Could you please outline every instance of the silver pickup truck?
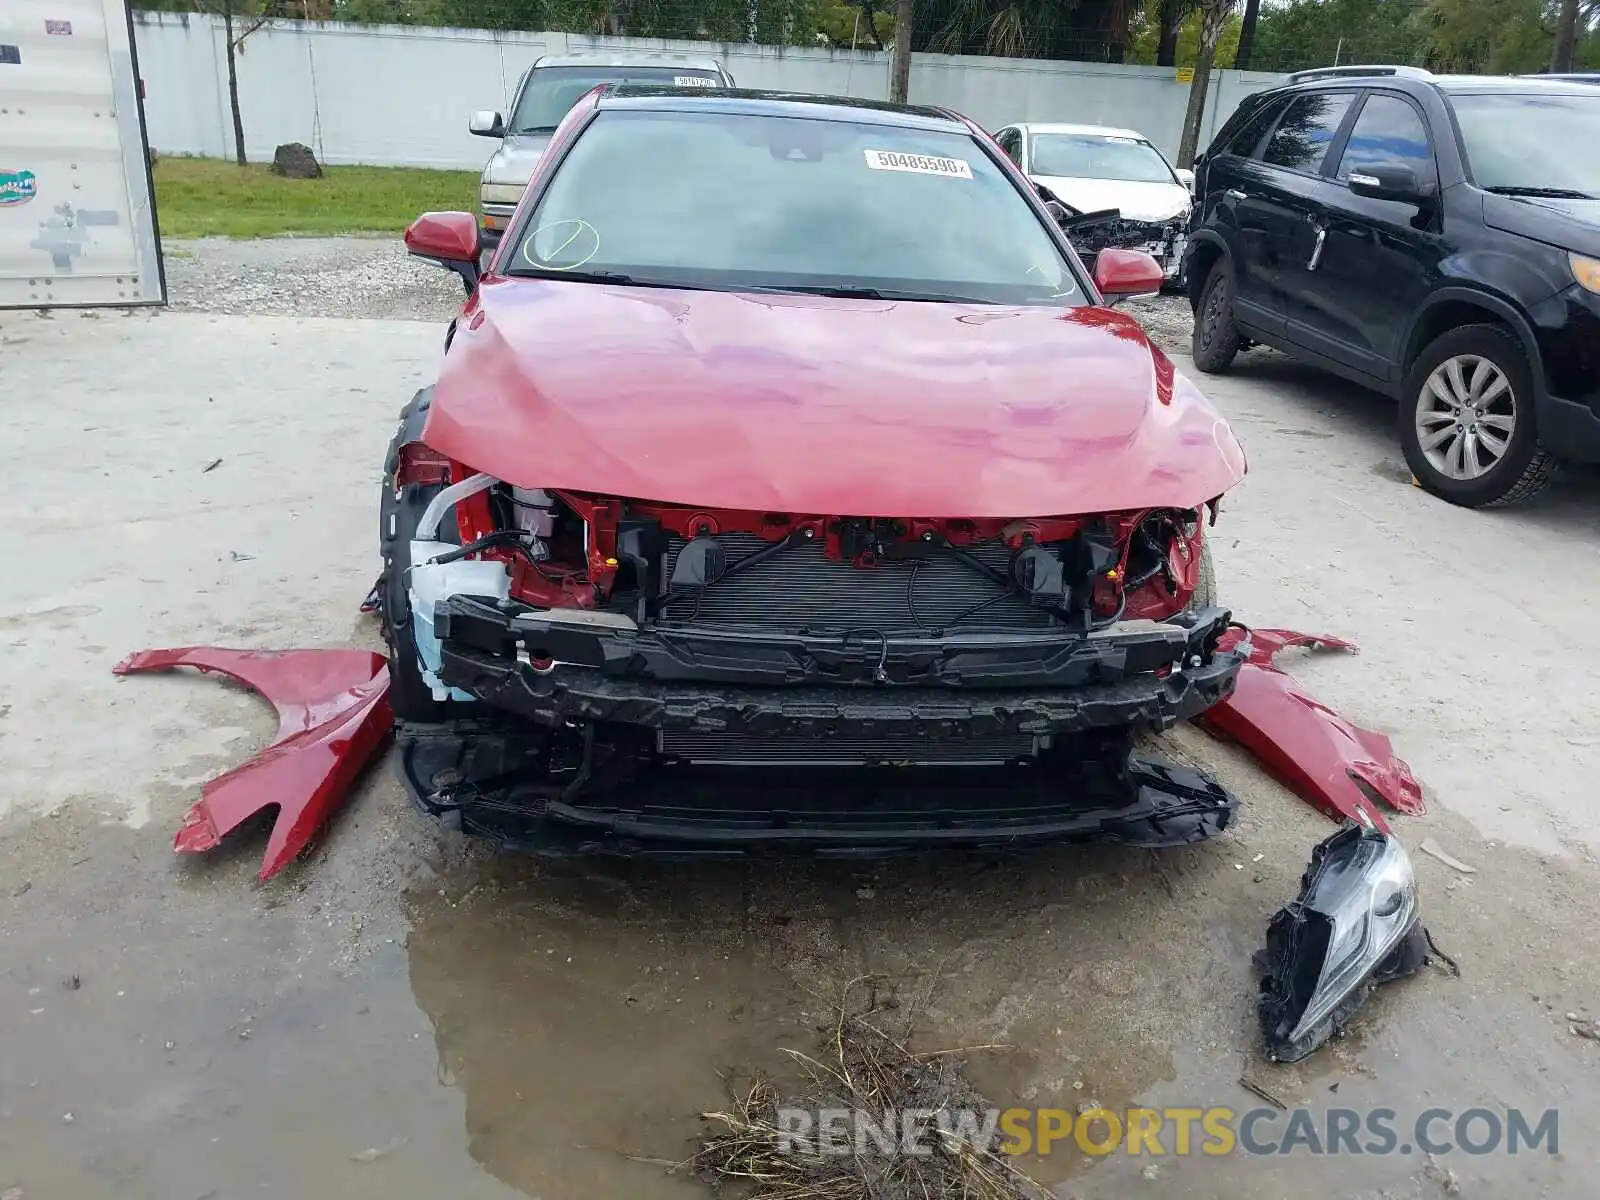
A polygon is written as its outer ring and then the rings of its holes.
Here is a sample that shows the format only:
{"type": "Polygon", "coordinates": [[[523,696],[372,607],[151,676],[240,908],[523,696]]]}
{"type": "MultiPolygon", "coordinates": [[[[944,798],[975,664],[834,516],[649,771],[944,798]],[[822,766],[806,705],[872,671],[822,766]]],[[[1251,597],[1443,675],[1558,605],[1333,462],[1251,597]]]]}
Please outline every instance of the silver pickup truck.
{"type": "Polygon", "coordinates": [[[537,163],[558,124],[578,99],[600,83],[653,83],[683,87],[734,87],[733,77],[715,58],[642,53],[581,57],[546,56],[535,61],[519,79],[508,117],[488,109],[474,113],[469,123],[470,133],[500,139],[501,144],[483,169],[480,190],[480,220],[484,250],[496,247],[537,163]]]}

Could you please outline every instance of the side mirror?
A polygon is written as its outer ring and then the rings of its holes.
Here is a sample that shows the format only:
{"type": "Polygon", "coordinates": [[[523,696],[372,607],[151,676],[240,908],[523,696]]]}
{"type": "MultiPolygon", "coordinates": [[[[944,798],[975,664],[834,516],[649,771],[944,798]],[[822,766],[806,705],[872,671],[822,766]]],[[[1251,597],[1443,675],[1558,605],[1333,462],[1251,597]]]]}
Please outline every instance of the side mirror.
{"type": "Polygon", "coordinates": [[[1099,251],[1096,257],[1093,272],[1097,288],[1109,303],[1113,304],[1125,298],[1158,294],[1165,279],[1163,269],[1151,255],[1143,251],[1109,247],[1099,251]]]}
{"type": "Polygon", "coordinates": [[[499,112],[491,110],[480,110],[473,113],[469,120],[468,127],[471,134],[482,136],[499,138],[505,135],[503,118],[499,112]]]}
{"type": "Polygon", "coordinates": [[[1179,181],[1192,193],[1195,185],[1195,174],[1192,169],[1175,169],[1175,174],[1179,181]]]}
{"type": "Polygon", "coordinates": [[[457,274],[462,280],[469,295],[477,288],[479,277],[480,233],[476,218],[468,212],[428,212],[419,216],[406,230],[404,240],[410,254],[433,262],[457,274]]]}
{"type": "Polygon", "coordinates": [[[1349,190],[1355,195],[1372,199],[1417,204],[1425,203],[1433,194],[1432,184],[1422,184],[1413,168],[1402,164],[1382,164],[1353,171],[1348,180],[1349,190]]]}

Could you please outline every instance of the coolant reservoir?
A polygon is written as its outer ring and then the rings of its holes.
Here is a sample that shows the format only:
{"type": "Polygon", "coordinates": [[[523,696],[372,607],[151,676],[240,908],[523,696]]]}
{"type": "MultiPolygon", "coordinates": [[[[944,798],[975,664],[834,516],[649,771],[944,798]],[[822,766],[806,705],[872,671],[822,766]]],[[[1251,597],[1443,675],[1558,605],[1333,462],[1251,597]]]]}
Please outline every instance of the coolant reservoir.
{"type": "Polygon", "coordinates": [[[510,578],[504,563],[491,560],[462,560],[437,564],[431,559],[460,548],[449,543],[427,540],[415,540],[410,543],[412,566],[409,573],[408,588],[413,632],[424,680],[429,685],[435,700],[471,701],[472,697],[463,690],[445,687],[439,676],[441,661],[440,645],[434,630],[435,608],[438,602],[451,595],[464,595],[503,599],[509,596],[510,578]]]}

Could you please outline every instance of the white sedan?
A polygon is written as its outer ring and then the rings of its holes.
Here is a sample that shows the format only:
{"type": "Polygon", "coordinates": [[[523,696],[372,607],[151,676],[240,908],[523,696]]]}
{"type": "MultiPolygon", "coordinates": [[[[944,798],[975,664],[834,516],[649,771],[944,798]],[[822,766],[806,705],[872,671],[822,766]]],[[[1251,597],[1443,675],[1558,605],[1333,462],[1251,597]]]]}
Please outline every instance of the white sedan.
{"type": "Polygon", "coordinates": [[[1161,261],[1170,280],[1179,278],[1191,202],[1192,172],[1175,170],[1161,152],[1144,136],[1133,130],[1091,125],[1019,123],[1006,126],[994,133],[997,142],[1031,179],[1049,189],[1061,202],[1081,212],[1117,209],[1129,224],[1148,227],[1149,238],[1141,245],[1161,261]]]}

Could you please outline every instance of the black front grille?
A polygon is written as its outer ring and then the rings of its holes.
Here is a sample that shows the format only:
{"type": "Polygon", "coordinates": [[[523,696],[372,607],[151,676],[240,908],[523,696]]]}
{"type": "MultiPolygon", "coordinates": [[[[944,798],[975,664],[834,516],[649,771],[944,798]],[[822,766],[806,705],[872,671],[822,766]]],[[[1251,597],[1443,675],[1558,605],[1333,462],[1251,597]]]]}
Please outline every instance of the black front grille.
{"type": "MultiPolygon", "coordinates": [[[[707,588],[697,599],[676,599],[662,612],[662,625],[725,625],[788,631],[835,632],[843,630],[871,630],[885,633],[956,626],[963,628],[1040,629],[1052,626],[1052,617],[948,554],[925,560],[884,562],[869,568],[829,559],[821,543],[803,543],[780,552],[707,588]]],[[[753,534],[719,535],[729,563],[771,545],[753,534]]],[[[973,556],[1000,571],[1008,570],[1010,550],[999,542],[970,550],[973,556]]],[[[684,541],[671,539],[666,567],[668,578],[684,541]]]]}
{"type": "Polygon", "coordinates": [[[691,763],[709,765],[848,767],[887,764],[990,766],[1036,757],[1040,740],[1027,733],[1009,733],[985,738],[933,738],[915,733],[884,734],[867,737],[835,736],[820,738],[791,733],[760,734],[667,730],[660,733],[660,752],[691,763]]]}

